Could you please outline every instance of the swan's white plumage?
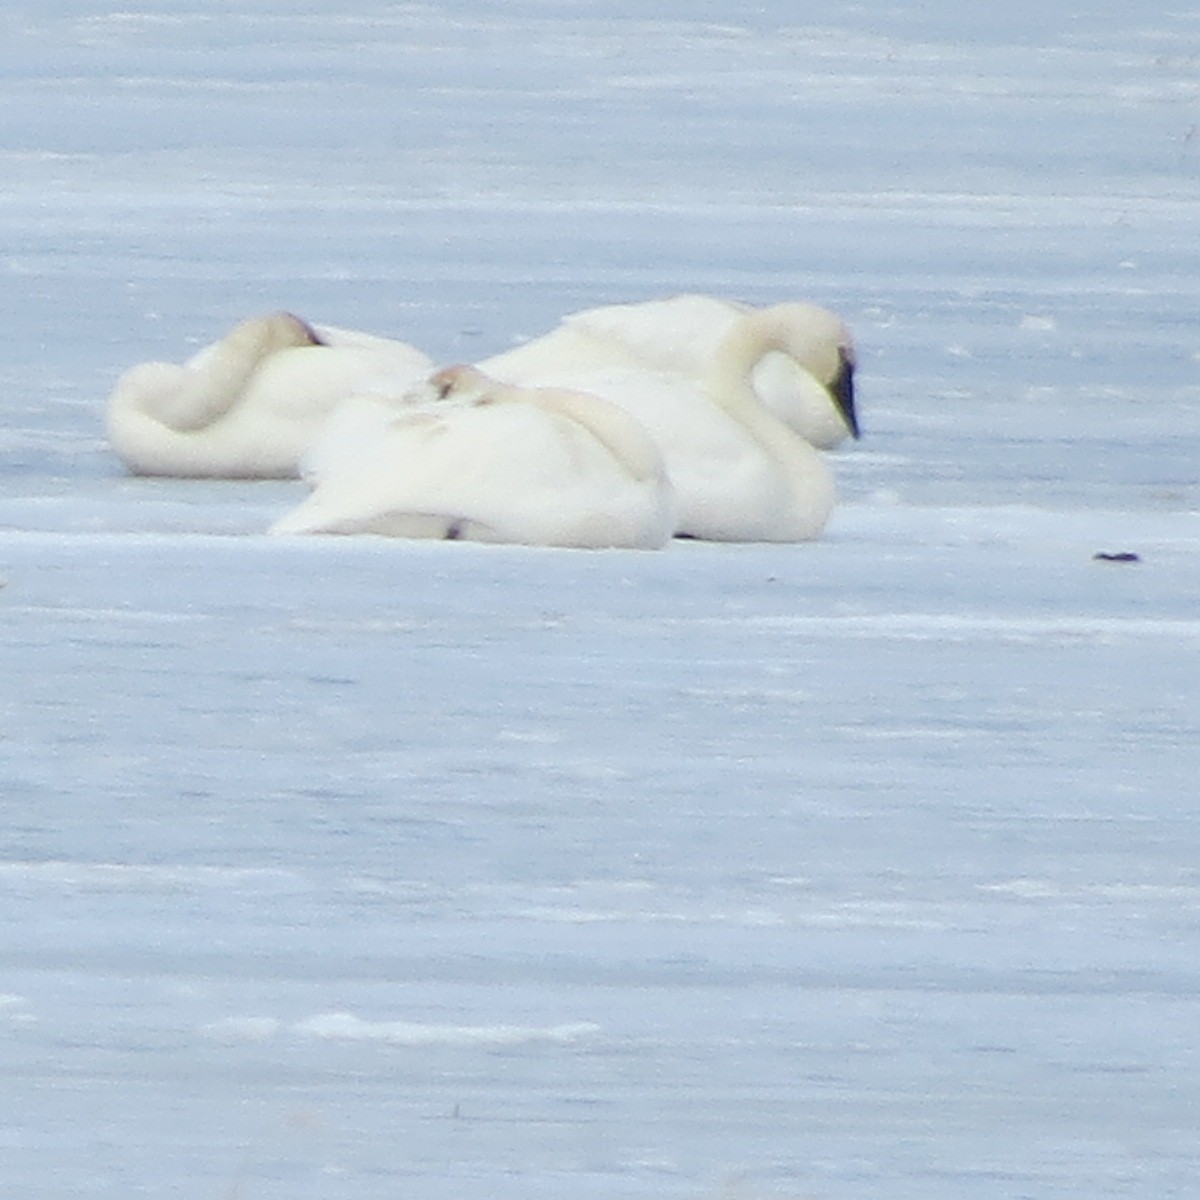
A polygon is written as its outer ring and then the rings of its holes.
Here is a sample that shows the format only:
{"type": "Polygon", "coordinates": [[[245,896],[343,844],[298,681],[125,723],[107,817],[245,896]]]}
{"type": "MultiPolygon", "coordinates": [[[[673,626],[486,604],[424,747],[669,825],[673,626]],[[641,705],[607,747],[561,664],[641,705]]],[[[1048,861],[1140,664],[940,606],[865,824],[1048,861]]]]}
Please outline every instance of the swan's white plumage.
{"type": "Polygon", "coordinates": [[[290,314],[280,313],[244,320],[222,339],[202,349],[182,365],[155,361],[134,366],[120,377],[109,398],[105,419],[111,446],[129,469],[138,474],[190,477],[267,478],[296,476],[300,459],[336,405],[354,393],[400,389],[427,375],[434,365],[428,357],[406,343],[326,326],[311,326],[290,314]]]}
{"type": "Polygon", "coordinates": [[[677,373],[652,371],[636,365],[608,365],[565,355],[546,361],[488,360],[488,367],[519,377],[515,381],[582,390],[598,395],[636,415],[660,447],[677,500],[677,534],[708,540],[747,541],[804,541],[817,537],[825,527],[836,499],[833,476],[817,449],[763,405],[752,385],[753,370],[766,354],[781,353],[812,364],[815,372],[835,374],[841,352],[836,334],[841,324],[832,313],[817,321],[810,306],[788,304],[743,312],[707,357],[702,383],[677,373]]]}
{"type": "MultiPolygon", "coordinates": [[[[611,368],[649,369],[700,383],[710,368],[716,348],[741,319],[757,310],[743,303],[705,295],[687,294],[646,302],[605,306],[571,314],[551,332],[481,362],[481,368],[502,379],[531,383],[542,377],[554,378],[561,369],[600,370],[611,368]]],[[[830,312],[807,304],[793,308],[793,319],[810,325],[815,322],[842,350],[843,358],[833,361],[833,374],[815,375],[811,363],[802,363],[782,351],[767,352],[753,369],[753,386],[763,403],[806,440],[821,449],[833,448],[857,430],[852,398],[842,395],[841,403],[850,407],[846,416],[833,394],[847,379],[853,364],[853,341],[844,324],[830,312]]]]}
{"type": "Polygon", "coordinates": [[[315,487],[311,495],[272,527],[271,533],[371,533],[403,537],[444,538],[582,548],[659,548],[671,537],[674,527],[673,497],[658,448],[638,422],[623,411],[594,397],[558,389],[529,389],[504,386],[468,367],[440,371],[431,382],[438,398],[422,392],[402,405],[394,399],[360,397],[340,407],[304,462],[305,475],[315,487]]]}

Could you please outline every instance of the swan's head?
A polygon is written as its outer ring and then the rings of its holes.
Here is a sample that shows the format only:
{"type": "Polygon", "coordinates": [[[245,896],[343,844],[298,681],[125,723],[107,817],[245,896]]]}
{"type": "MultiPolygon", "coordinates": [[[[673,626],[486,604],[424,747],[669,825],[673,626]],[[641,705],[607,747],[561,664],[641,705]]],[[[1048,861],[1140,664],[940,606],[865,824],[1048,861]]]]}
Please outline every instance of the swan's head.
{"type": "Polygon", "coordinates": [[[473,366],[462,364],[457,364],[439,370],[429,378],[428,384],[437,400],[480,400],[497,387],[496,382],[483,372],[473,366]]]}
{"type": "Polygon", "coordinates": [[[312,325],[301,317],[286,311],[278,311],[261,316],[252,317],[239,322],[221,342],[215,344],[214,350],[225,344],[252,348],[259,358],[283,349],[316,345],[326,345],[325,341],[312,325]]]}
{"type": "Polygon", "coordinates": [[[307,344],[316,345],[328,345],[327,341],[309,321],[289,312],[283,312],[273,316],[279,323],[289,329],[296,341],[288,344],[303,345],[307,344]]]}
{"type": "Polygon", "coordinates": [[[742,323],[753,338],[761,338],[769,347],[789,355],[827,390],[838,412],[855,439],[861,436],[855,405],[854,379],[856,364],[856,354],[853,338],[847,326],[838,315],[829,310],[810,303],[790,302],[765,308],[744,318],[742,323]]]}

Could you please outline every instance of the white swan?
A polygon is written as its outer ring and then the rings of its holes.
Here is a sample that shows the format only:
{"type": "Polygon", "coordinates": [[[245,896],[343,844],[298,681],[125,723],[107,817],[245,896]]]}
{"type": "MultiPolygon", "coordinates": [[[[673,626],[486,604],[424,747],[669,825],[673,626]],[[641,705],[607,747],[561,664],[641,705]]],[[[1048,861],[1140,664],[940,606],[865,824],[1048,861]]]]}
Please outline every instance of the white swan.
{"type": "Polygon", "coordinates": [[[670,539],[675,525],[673,498],[659,450],[644,429],[628,413],[591,395],[562,390],[508,387],[467,366],[446,368],[430,378],[431,391],[401,407],[392,399],[359,397],[340,407],[305,461],[305,473],[316,486],[310,496],[271,527],[273,534],[326,533],[371,533],[402,537],[457,539],[580,548],[660,548],[670,539]]]}
{"type": "MultiPolygon", "coordinates": [[[[600,307],[572,314],[550,333],[481,362],[480,367],[500,378],[528,382],[567,365],[579,368],[644,367],[700,382],[709,368],[716,347],[741,318],[755,311],[748,304],[691,293],[647,302],[600,307]]],[[[854,345],[848,329],[833,313],[812,305],[796,305],[791,319],[826,332],[840,352],[818,371],[813,361],[799,361],[782,351],[764,354],[753,371],[753,386],[763,403],[812,444],[825,450],[860,432],[853,399],[854,345]]]]}
{"type": "MultiPolygon", "coordinates": [[[[545,363],[508,361],[510,376],[528,375],[546,385],[587,390],[633,412],[660,445],[676,495],[679,534],[711,540],[752,541],[803,541],[820,535],[834,504],[835,491],[831,472],[814,447],[763,406],[752,385],[754,369],[766,354],[781,353],[810,364],[818,376],[835,377],[846,355],[839,332],[844,328],[836,315],[809,305],[786,304],[743,312],[707,359],[703,385],[677,375],[631,366],[607,365],[603,356],[582,367],[567,357],[545,363]]],[[[492,358],[487,364],[505,370],[505,363],[492,358]]]]}
{"type": "Polygon", "coordinates": [[[300,459],[337,403],[352,393],[409,386],[433,369],[432,360],[406,343],[326,326],[313,326],[286,312],[244,320],[222,339],[200,351],[183,365],[149,361],[122,374],[108,400],[105,423],[111,446],[134,474],[189,477],[268,478],[296,476],[300,459]]]}
{"type": "Polygon", "coordinates": [[[832,474],[818,451],[762,404],[752,385],[753,370],[765,354],[778,352],[810,364],[819,378],[835,376],[844,352],[837,335],[842,323],[833,315],[807,305],[785,304],[749,311],[739,317],[709,357],[703,384],[696,384],[682,377],[628,366],[545,366],[535,379],[545,386],[579,389],[601,397],[635,414],[660,447],[676,497],[678,534],[706,540],[803,542],[818,536],[825,527],[836,499],[832,474]]]}

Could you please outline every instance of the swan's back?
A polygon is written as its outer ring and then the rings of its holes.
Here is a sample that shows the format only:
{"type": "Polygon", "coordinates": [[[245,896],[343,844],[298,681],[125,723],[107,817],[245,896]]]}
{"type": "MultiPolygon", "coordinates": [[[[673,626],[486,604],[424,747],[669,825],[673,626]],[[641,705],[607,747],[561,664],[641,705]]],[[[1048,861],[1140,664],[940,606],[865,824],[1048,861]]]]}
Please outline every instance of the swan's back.
{"type": "Polygon", "coordinates": [[[322,344],[331,348],[357,349],[370,352],[378,366],[383,370],[393,372],[398,378],[415,379],[426,377],[434,368],[433,361],[422,351],[408,343],[399,340],[355,330],[350,330],[339,327],[319,324],[312,326],[322,344]]]}
{"type": "MultiPolygon", "coordinates": [[[[586,548],[616,547],[657,548],[669,540],[675,524],[670,489],[660,463],[651,478],[635,478],[628,462],[586,424],[542,397],[537,404],[487,394],[399,407],[382,400],[361,397],[337,413],[306,463],[316,486],[311,496],[274,525],[273,533],[367,533],[586,548]]],[[[645,447],[656,456],[652,442],[642,433],[645,447]]]]}
{"type": "Polygon", "coordinates": [[[707,362],[714,348],[749,307],[740,303],[700,294],[684,294],[672,297],[636,303],[604,306],[569,315],[563,323],[601,341],[624,347],[642,364],[653,369],[686,375],[696,375],[707,362]]]}

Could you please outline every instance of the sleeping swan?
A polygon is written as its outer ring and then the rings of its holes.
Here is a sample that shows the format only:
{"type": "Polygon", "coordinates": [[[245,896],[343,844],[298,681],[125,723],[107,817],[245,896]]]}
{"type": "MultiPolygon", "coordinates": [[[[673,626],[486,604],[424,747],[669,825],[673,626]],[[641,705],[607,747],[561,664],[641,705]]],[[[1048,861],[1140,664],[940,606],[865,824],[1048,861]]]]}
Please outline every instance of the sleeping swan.
{"type": "Polygon", "coordinates": [[[835,503],[834,477],[818,451],[763,404],[753,387],[753,370],[765,355],[776,351],[810,364],[816,377],[834,377],[844,356],[839,320],[831,313],[818,321],[810,305],[785,304],[749,311],[739,317],[708,358],[702,382],[633,366],[576,367],[565,363],[536,375],[542,385],[585,390],[633,413],[660,447],[676,498],[678,535],[707,540],[789,542],[810,540],[822,533],[835,503]]]}
{"type": "Polygon", "coordinates": [[[315,487],[311,495],[270,529],[273,534],[326,533],[372,533],[398,537],[455,539],[578,548],[660,548],[670,539],[674,526],[673,500],[660,453],[646,431],[628,413],[591,395],[565,390],[505,386],[470,367],[457,365],[434,374],[427,389],[402,405],[391,399],[359,396],[338,410],[304,462],[304,471],[315,487]]]}
{"type": "MultiPolygon", "coordinates": [[[[535,382],[540,375],[570,365],[581,368],[643,367],[700,382],[720,341],[742,317],[756,310],[742,303],[701,295],[682,295],[648,302],[607,306],[571,314],[553,331],[479,364],[499,378],[535,382]]],[[[834,314],[812,305],[796,305],[792,319],[827,331],[841,352],[817,372],[812,361],[800,361],[779,350],[768,353],[754,366],[753,386],[763,403],[809,442],[826,450],[859,433],[853,390],[854,348],[850,332],[834,314]]]]}
{"type": "Polygon", "coordinates": [[[334,407],[348,395],[384,388],[403,388],[426,376],[434,365],[424,354],[402,342],[325,326],[313,326],[287,312],[244,320],[222,339],[200,351],[183,365],[149,361],[123,373],[109,398],[106,415],[107,434],[114,450],[133,474],[189,477],[272,478],[296,476],[299,460],[334,407]]]}

